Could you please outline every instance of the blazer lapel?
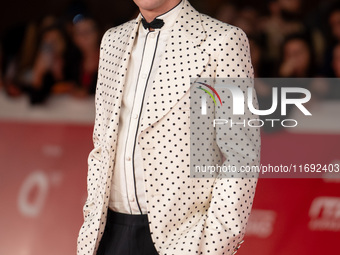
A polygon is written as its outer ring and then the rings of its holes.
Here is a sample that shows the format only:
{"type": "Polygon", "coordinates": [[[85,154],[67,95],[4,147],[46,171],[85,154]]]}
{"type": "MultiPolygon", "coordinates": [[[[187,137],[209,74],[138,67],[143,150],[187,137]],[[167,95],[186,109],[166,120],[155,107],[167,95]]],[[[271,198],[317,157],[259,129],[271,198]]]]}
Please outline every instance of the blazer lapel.
{"type": "MultiPolygon", "coordinates": [[[[141,14],[134,20],[127,23],[126,26],[121,26],[120,31],[117,31],[118,36],[111,37],[106,44],[106,50],[105,52],[107,61],[106,61],[103,72],[111,79],[114,85],[112,87],[108,87],[108,89],[118,91],[116,92],[121,92],[120,95],[117,93],[115,97],[108,97],[113,93],[105,93],[106,100],[112,102],[112,106],[110,118],[109,118],[112,122],[117,123],[119,122],[119,118],[121,102],[125,84],[126,80],[126,76],[132,50],[137,33],[139,24],[141,20],[141,14]],[[109,68],[105,68],[107,64],[109,68]]],[[[107,141],[115,141],[118,139],[107,139],[107,141]]],[[[108,137],[112,133],[107,132],[108,137]]],[[[115,144],[109,144],[115,147],[115,144]]]]}
{"type": "Polygon", "coordinates": [[[204,40],[206,35],[203,31],[201,23],[200,14],[186,1],[172,30],[166,46],[166,50],[163,54],[161,63],[156,76],[152,84],[151,92],[147,101],[144,116],[142,117],[140,131],[143,131],[154,123],[159,120],[172,109],[175,105],[187,92],[190,88],[190,78],[199,78],[209,61],[209,56],[199,47],[204,40]]]}

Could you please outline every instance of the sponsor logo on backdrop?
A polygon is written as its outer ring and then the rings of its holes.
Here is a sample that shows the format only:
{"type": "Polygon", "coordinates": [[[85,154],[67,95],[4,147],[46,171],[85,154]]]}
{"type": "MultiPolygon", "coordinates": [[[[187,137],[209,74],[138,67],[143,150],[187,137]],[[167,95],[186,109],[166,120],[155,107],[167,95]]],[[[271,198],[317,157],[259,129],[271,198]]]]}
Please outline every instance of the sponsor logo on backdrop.
{"type": "Polygon", "coordinates": [[[271,210],[270,210],[253,209],[248,222],[246,231],[246,235],[249,236],[253,236],[261,238],[265,238],[269,237],[272,233],[274,229],[274,225],[276,220],[276,212],[271,210]]]}
{"type": "Polygon", "coordinates": [[[309,223],[309,229],[316,231],[340,231],[340,197],[316,197],[313,201],[310,208],[309,213],[310,220],[309,223]]]}
{"type": "Polygon", "coordinates": [[[49,193],[52,187],[60,186],[63,176],[60,171],[50,172],[45,171],[41,170],[37,170],[30,173],[24,180],[19,190],[17,203],[20,214],[27,217],[34,218],[38,218],[42,212],[48,200],[49,193]]]}

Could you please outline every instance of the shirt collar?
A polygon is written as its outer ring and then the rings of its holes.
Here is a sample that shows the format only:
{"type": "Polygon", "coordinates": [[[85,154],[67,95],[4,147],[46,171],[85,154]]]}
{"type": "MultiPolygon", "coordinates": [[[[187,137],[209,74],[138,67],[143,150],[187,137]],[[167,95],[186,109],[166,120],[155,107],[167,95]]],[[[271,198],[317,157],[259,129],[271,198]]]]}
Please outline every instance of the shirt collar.
{"type": "MultiPolygon", "coordinates": [[[[181,0],[177,5],[168,11],[162,14],[157,16],[156,18],[162,19],[164,21],[164,25],[163,27],[159,29],[155,29],[155,31],[168,29],[172,27],[173,27],[174,24],[182,8],[184,0],[181,0]]],[[[144,27],[143,29],[145,30],[144,27]]]]}

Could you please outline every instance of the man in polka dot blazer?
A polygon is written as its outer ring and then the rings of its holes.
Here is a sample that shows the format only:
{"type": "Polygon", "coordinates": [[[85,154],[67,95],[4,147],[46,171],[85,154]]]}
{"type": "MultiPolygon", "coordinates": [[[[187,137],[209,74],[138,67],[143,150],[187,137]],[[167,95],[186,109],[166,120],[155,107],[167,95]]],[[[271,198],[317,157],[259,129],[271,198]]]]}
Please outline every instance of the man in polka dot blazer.
{"type": "MultiPolygon", "coordinates": [[[[96,96],[96,117],[93,135],[94,148],[90,153],[88,160],[89,165],[87,183],[88,195],[84,208],[84,222],[79,232],[77,250],[78,255],[124,255],[135,254],[190,255],[199,254],[228,255],[235,254],[243,240],[254,197],[257,178],[190,178],[190,93],[190,78],[216,78],[252,78],[253,74],[247,37],[241,29],[221,22],[198,12],[185,0],[135,0],[141,12],[136,19],[108,30],[102,38],[96,96]]],[[[243,128],[237,127],[226,130],[217,129],[206,138],[205,148],[229,165],[258,165],[260,154],[260,136],[258,128],[243,128]],[[212,139],[219,140],[217,144],[212,139]]],[[[244,119],[256,118],[249,110],[245,109],[244,119]]],[[[225,100],[224,105],[232,107],[232,100],[225,100]]],[[[244,93],[248,87],[240,85],[244,93]]],[[[252,98],[256,105],[256,95],[252,98]]]]}

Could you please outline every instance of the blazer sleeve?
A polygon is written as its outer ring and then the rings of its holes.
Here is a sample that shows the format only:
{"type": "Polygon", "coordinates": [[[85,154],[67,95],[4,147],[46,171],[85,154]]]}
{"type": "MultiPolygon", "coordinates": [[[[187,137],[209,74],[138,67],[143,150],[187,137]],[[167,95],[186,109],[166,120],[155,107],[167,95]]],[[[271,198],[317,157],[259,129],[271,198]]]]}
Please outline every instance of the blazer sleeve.
{"type": "Polygon", "coordinates": [[[108,30],[104,35],[101,42],[100,49],[100,55],[98,71],[98,75],[96,87],[95,100],[96,113],[92,139],[94,147],[89,154],[88,159],[87,189],[87,198],[85,203],[83,207],[83,211],[84,221],[86,222],[87,217],[89,216],[94,209],[95,205],[97,181],[99,181],[99,176],[101,165],[101,160],[102,150],[104,142],[104,131],[103,127],[104,119],[104,109],[101,105],[103,101],[103,89],[102,74],[101,70],[104,69],[104,62],[103,57],[105,53],[106,43],[106,39],[109,32],[108,30]]]}
{"type": "MultiPolygon", "coordinates": [[[[208,250],[215,250],[214,254],[235,254],[241,243],[245,233],[247,223],[252,207],[258,175],[244,177],[243,176],[233,177],[218,176],[214,181],[211,202],[208,210],[204,229],[202,239],[208,239],[219,231],[218,239],[213,241],[206,242],[212,245],[202,247],[201,254],[209,254],[208,250]]],[[[224,159],[223,166],[235,166],[237,170],[244,166],[254,166],[259,165],[260,159],[260,132],[259,128],[237,125],[229,126],[216,125],[216,140],[224,159]]],[[[248,39],[243,31],[236,27],[232,27],[222,42],[216,68],[216,78],[253,78],[253,68],[251,63],[248,39]]],[[[227,100],[223,102],[223,111],[219,110],[215,110],[215,119],[226,119],[236,122],[241,122],[240,118],[246,120],[246,124],[249,119],[258,119],[258,116],[252,114],[245,106],[245,115],[241,116],[232,114],[232,100],[227,100]]],[[[241,83],[240,87],[247,100],[246,93],[247,87],[251,87],[253,91],[253,104],[256,108],[257,100],[252,81],[247,86],[241,83]]]]}

